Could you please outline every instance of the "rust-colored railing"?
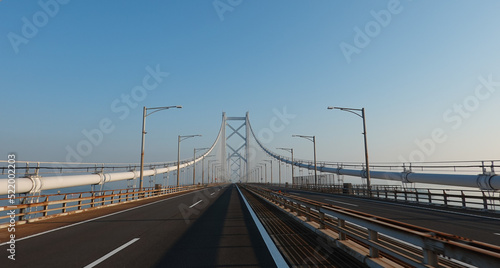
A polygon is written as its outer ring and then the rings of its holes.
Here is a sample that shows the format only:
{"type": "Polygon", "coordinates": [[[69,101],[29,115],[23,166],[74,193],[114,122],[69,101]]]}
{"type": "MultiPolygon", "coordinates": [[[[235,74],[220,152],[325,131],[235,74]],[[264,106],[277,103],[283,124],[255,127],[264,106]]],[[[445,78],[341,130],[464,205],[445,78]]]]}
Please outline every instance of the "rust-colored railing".
{"type": "Polygon", "coordinates": [[[337,236],[327,236],[341,249],[349,248],[350,254],[354,250],[363,261],[370,265],[380,265],[379,261],[384,258],[403,265],[413,267],[465,267],[460,262],[479,267],[500,267],[500,247],[493,245],[433,230],[412,225],[352,210],[339,207],[296,196],[284,195],[265,188],[252,185],[244,185],[245,188],[302,220],[306,224],[315,223],[317,233],[326,234],[323,230],[330,230],[335,232],[337,236]]]}
{"type": "Polygon", "coordinates": [[[126,189],[73,193],[57,194],[34,196],[18,196],[14,199],[1,198],[0,201],[6,201],[13,202],[14,204],[0,207],[0,211],[10,212],[0,216],[0,228],[8,226],[10,219],[15,218],[17,224],[33,221],[69,213],[86,210],[133,201],[146,198],[150,198],[174,193],[193,190],[201,188],[203,186],[193,185],[195,186],[166,187],[135,189],[126,189]]]}
{"type": "MultiPolygon", "coordinates": [[[[365,185],[341,185],[337,184],[327,185],[289,185],[280,185],[290,189],[294,189],[319,192],[375,198],[390,201],[412,203],[464,209],[481,210],[493,212],[500,212],[500,195],[496,192],[475,190],[445,189],[404,188],[395,186],[387,186],[379,185],[371,187],[371,197],[365,185]]],[[[276,184],[267,184],[271,186],[281,186],[276,184]]]]}

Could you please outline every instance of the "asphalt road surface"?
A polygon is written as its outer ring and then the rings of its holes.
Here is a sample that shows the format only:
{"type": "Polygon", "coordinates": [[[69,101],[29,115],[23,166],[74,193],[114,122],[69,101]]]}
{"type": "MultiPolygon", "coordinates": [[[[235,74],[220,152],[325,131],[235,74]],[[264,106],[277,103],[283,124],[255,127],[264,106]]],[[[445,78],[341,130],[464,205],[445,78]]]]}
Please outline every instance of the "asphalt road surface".
{"type": "MultiPolygon", "coordinates": [[[[230,185],[225,187],[215,187],[176,196],[159,198],[147,203],[121,210],[116,205],[113,213],[104,215],[88,220],[81,219],[83,213],[17,226],[17,235],[26,237],[15,242],[15,260],[7,259],[10,254],[7,250],[10,244],[0,245],[0,267],[156,267],[227,267],[234,266],[257,267],[273,267],[274,263],[258,231],[234,186],[230,185]],[[54,226],[45,233],[25,231],[38,226],[54,226]]],[[[1,243],[5,242],[6,228],[0,231],[3,233],[1,243]]]]}

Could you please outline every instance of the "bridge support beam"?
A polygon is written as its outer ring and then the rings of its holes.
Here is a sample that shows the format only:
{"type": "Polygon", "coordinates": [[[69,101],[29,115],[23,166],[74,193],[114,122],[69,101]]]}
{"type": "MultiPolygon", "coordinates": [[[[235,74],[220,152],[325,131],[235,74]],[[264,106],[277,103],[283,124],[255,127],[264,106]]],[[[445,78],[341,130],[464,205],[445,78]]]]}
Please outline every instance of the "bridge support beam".
{"type": "Polygon", "coordinates": [[[241,180],[246,182],[249,178],[249,158],[250,152],[249,148],[250,140],[250,130],[248,112],[247,112],[245,117],[226,117],[226,113],[223,113],[223,124],[224,124],[222,136],[221,148],[222,162],[223,176],[229,176],[233,181],[241,180]],[[242,124],[236,125],[232,124],[228,121],[238,121],[242,124]],[[226,134],[226,125],[231,131],[226,134]],[[228,140],[233,138],[234,142],[229,143],[228,140]],[[229,149],[228,153],[225,152],[229,149]]]}

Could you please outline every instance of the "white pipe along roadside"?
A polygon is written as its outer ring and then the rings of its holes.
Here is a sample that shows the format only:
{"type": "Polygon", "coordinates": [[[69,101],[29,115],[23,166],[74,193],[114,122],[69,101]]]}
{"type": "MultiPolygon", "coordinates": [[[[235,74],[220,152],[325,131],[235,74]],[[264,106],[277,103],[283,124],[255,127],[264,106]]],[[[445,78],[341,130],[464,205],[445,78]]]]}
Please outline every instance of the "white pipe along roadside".
{"type": "MultiPolygon", "coordinates": [[[[36,193],[45,190],[56,189],[89,185],[101,185],[105,183],[110,182],[135,179],[140,177],[140,171],[133,170],[135,171],[107,173],[99,173],[80,175],[69,175],[57,176],[43,177],[35,175],[28,177],[15,178],[15,182],[16,186],[15,190],[16,194],[27,193],[36,193]]],[[[212,145],[204,154],[193,160],[178,165],[180,169],[194,164],[201,160],[212,152],[219,140],[223,129],[226,126],[222,124],[216,139],[212,145]]],[[[172,166],[160,168],[156,168],[143,171],[143,176],[152,176],[169,172],[178,169],[176,164],[172,166]]],[[[10,186],[9,179],[5,178],[6,179],[0,179],[0,195],[5,195],[9,193],[9,184],[10,186]]]]}
{"type": "MultiPolygon", "coordinates": [[[[475,175],[453,174],[438,174],[405,172],[370,171],[370,177],[379,179],[401,181],[407,183],[420,183],[446,185],[477,188],[490,191],[492,190],[496,191],[500,190],[500,175],[496,174],[481,174],[475,175]]],[[[352,170],[340,168],[324,167],[317,166],[317,170],[322,172],[333,173],[340,175],[345,175],[366,178],[366,170],[352,170]]],[[[283,162],[311,170],[315,169],[314,165],[307,164],[295,161],[294,162],[274,153],[266,148],[259,142],[250,126],[251,132],[259,146],[270,156],[283,162]]]]}
{"type": "MultiPolygon", "coordinates": [[[[89,185],[98,185],[110,182],[135,179],[140,176],[140,171],[129,171],[127,172],[101,173],[78,175],[50,176],[45,177],[37,176],[25,177],[16,179],[16,194],[25,193],[33,193],[45,190],[56,189],[89,185]]],[[[153,176],[157,174],[161,174],[176,170],[178,166],[172,166],[168,167],[155,169],[144,170],[144,176],[153,176]]],[[[0,195],[4,195],[8,194],[8,179],[0,179],[0,195]]],[[[180,165],[180,168],[184,168],[197,162],[202,159],[203,156],[196,159],[196,161],[191,161],[180,165]]]]}

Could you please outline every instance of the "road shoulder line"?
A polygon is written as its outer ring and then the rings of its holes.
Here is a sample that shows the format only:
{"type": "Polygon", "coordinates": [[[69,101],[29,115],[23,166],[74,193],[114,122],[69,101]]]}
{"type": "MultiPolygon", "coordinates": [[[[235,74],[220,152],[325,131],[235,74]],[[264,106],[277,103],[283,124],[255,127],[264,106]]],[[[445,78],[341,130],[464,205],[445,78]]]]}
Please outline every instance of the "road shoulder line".
{"type": "Polygon", "coordinates": [[[260,221],[240,190],[238,186],[236,184],[236,187],[246,206],[262,237],[274,261],[278,268],[282,268],[289,267],[287,263],[269,235],[260,221]]]}

